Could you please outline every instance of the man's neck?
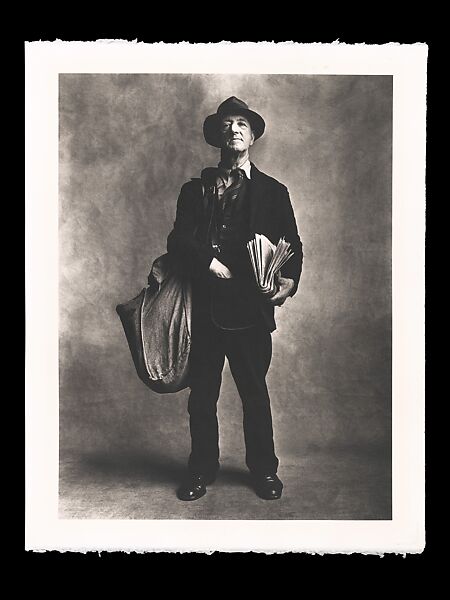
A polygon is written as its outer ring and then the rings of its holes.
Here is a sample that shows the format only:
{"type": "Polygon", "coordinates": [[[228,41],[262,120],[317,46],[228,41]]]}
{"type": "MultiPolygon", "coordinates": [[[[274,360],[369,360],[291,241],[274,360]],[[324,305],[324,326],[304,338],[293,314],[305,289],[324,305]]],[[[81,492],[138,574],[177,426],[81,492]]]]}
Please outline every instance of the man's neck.
{"type": "Polygon", "coordinates": [[[239,168],[246,163],[249,159],[249,154],[248,150],[241,153],[229,153],[222,150],[221,155],[221,165],[224,169],[231,170],[239,168]]]}

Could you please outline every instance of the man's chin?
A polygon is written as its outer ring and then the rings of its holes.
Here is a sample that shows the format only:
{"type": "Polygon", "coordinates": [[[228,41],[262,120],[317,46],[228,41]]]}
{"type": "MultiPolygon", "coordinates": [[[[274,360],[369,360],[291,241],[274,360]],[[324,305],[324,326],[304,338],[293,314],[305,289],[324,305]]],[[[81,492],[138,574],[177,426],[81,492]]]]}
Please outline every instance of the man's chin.
{"type": "Polygon", "coordinates": [[[232,151],[235,151],[240,152],[245,151],[245,146],[242,142],[238,141],[239,142],[230,142],[227,144],[227,148],[232,151]]]}

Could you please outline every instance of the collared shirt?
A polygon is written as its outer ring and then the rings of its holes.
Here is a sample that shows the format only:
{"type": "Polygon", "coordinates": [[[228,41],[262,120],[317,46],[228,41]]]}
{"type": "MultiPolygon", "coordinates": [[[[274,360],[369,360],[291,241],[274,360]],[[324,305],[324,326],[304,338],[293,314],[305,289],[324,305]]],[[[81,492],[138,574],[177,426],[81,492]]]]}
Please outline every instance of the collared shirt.
{"type": "Polygon", "coordinates": [[[251,179],[251,164],[249,159],[247,159],[247,161],[242,165],[239,168],[243,170],[245,173],[248,179],[251,179]]]}
{"type": "MultiPolygon", "coordinates": [[[[218,169],[218,174],[216,183],[218,195],[220,199],[225,190],[231,185],[233,180],[230,176],[232,170],[224,169],[219,162],[218,169]]],[[[242,165],[239,168],[243,170],[249,180],[251,177],[251,164],[248,158],[247,161],[242,165]]]]}

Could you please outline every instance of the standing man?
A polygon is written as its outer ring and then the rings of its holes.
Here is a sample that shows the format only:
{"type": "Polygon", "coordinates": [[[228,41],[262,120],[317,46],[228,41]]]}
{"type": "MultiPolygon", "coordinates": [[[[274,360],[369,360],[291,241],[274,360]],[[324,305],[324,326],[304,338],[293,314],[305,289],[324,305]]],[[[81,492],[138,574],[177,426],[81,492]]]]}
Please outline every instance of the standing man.
{"type": "Polygon", "coordinates": [[[182,187],[178,201],[175,224],[167,242],[168,252],[181,267],[191,275],[193,295],[191,352],[190,357],[190,393],[188,407],[192,445],[188,465],[188,476],[177,492],[180,500],[195,500],[206,494],[206,486],[214,481],[219,468],[219,444],[217,410],[224,361],[226,356],[243,405],[243,422],[246,452],[246,462],[251,474],[255,491],[262,499],[277,499],[281,497],[283,485],[277,475],[279,461],[275,453],[270,402],[266,381],[272,351],[271,332],[275,330],[274,306],[280,306],[297,291],[302,267],[302,246],[287,188],[276,180],[258,170],[249,158],[249,148],[265,133],[264,119],[236,97],[230,97],[219,106],[217,112],[206,118],[203,129],[206,143],[221,149],[221,159],[217,168],[203,169],[200,179],[191,180],[182,187]],[[263,296],[257,288],[246,244],[256,233],[263,234],[276,245],[282,236],[290,243],[294,254],[281,269],[276,294],[270,298],[263,296]]]}

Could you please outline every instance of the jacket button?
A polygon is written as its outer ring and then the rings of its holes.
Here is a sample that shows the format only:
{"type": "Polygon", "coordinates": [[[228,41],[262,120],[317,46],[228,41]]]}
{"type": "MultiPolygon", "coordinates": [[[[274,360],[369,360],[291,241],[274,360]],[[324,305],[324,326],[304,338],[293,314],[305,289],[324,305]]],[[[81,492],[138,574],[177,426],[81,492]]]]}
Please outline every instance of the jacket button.
{"type": "Polygon", "coordinates": [[[223,230],[227,229],[227,225],[223,224],[222,227],[222,229],[225,229],[223,230]]]}

